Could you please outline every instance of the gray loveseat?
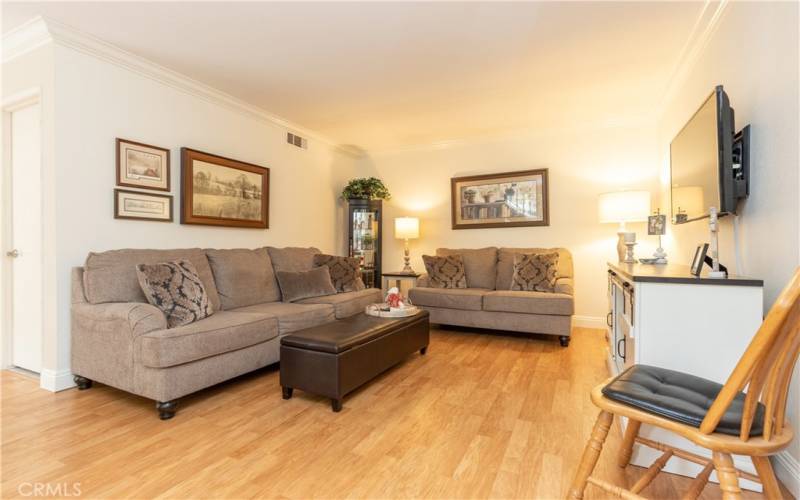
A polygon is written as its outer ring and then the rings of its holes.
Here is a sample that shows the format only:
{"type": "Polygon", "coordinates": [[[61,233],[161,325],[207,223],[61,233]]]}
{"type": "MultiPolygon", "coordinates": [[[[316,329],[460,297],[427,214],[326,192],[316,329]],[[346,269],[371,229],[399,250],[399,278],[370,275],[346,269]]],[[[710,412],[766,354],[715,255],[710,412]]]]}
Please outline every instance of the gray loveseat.
{"type": "Polygon", "coordinates": [[[314,248],[270,248],[218,250],[208,249],[145,250],[128,249],[89,254],[84,267],[74,268],[72,276],[71,336],[72,371],[79,389],[87,389],[95,381],[154,400],[161,418],[170,418],[175,414],[177,398],[279,361],[280,337],[301,329],[326,323],[362,312],[366,305],[382,300],[380,290],[370,289],[307,299],[292,303],[283,303],[274,270],[300,271],[313,268],[313,255],[321,252],[314,248]],[[147,303],[137,280],[135,265],[160,263],[183,258],[191,261],[206,289],[214,311],[210,317],[185,326],[168,329],[165,316],[159,309],[147,303]]]}
{"type": "Polygon", "coordinates": [[[437,249],[437,255],[461,254],[464,264],[467,286],[463,289],[430,288],[427,276],[421,277],[416,286],[408,292],[412,303],[430,311],[430,323],[554,335],[558,335],[562,346],[568,346],[571,332],[571,321],[574,311],[573,268],[572,257],[569,251],[563,248],[546,249],[538,248],[503,248],[490,247],[479,249],[437,249]],[[555,293],[520,291],[510,291],[513,270],[514,254],[546,253],[557,252],[559,256],[555,293]]]}

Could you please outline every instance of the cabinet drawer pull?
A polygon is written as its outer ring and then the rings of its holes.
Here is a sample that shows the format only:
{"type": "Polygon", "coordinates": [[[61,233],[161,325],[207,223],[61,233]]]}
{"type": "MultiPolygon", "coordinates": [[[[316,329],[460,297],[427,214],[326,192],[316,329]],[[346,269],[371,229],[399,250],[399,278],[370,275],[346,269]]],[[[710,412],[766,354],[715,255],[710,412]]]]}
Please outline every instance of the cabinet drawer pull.
{"type": "Polygon", "coordinates": [[[621,338],[617,343],[616,349],[617,351],[617,355],[621,357],[623,361],[626,359],[626,355],[625,350],[620,350],[620,345],[625,346],[625,338],[621,338]]]}
{"type": "Polygon", "coordinates": [[[613,312],[608,312],[606,320],[608,328],[609,327],[613,327],[613,312]]]}

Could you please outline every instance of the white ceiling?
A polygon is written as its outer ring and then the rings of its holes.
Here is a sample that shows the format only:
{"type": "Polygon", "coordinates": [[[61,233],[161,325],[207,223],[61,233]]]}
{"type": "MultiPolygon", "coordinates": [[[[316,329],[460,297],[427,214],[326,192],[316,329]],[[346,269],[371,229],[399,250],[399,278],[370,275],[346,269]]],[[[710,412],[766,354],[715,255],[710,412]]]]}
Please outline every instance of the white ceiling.
{"type": "Polygon", "coordinates": [[[653,113],[704,4],[699,2],[383,3],[233,3],[229,2],[19,3],[3,2],[3,29],[4,33],[36,15],[45,15],[212,86],[343,144],[374,151],[537,128],[617,124],[641,121],[653,113]]]}

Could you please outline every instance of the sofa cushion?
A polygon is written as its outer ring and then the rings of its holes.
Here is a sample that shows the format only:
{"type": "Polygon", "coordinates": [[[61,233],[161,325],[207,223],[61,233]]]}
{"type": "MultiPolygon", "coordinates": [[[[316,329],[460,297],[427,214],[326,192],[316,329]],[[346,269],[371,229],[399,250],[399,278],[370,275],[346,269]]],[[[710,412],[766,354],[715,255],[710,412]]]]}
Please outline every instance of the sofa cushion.
{"type": "Polygon", "coordinates": [[[487,292],[483,298],[483,310],[488,311],[553,315],[572,315],[574,310],[573,296],[565,294],[546,292],[501,290],[487,292]]]}
{"type": "Polygon", "coordinates": [[[413,305],[422,306],[448,308],[455,309],[480,311],[482,308],[483,297],[491,290],[473,288],[455,289],[433,288],[421,288],[417,287],[409,290],[409,297],[413,305]]]}
{"type": "Polygon", "coordinates": [[[334,307],[330,304],[304,304],[280,302],[274,302],[254,305],[236,309],[235,312],[259,313],[275,317],[278,321],[278,330],[280,335],[284,335],[298,330],[331,322],[335,320],[334,307]]]}
{"type": "Polygon", "coordinates": [[[447,256],[435,256],[423,255],[422,258],[428,274],[429,286],[436,288],[459,289],[467,288],[467,285],[462,257],[456,254],[447,256]]]}
{"type": "Polygon", "coordinates": [[[213,310],[209,302],[208,295],[191,262],[185,259],[179,261],[156,264],[140,264],[136,266],[136,270],[140,285],[148,302],[161,310],[166,317],[168,328],[187,325],[203,319],[213,314],[213,310]]]}
{"type": "Polygon", "coordinates": [[[278,336],[278,320],[271,315],[225,311],[221,311],[205,319],[188,325],[173,328],[158,330],[141,335],[137,340],[139,361],[145,366],[156,368],[170,367],[225,353],[267,341],[278,336]]]}
{"type": "Polygon", "coordinates": [[[361,277],[361,272],[359,259],[352,257],[346,257],[323,254],[316,254],[314,257],[314,267],[327,266],[328,268],[331,280],[338,293],[343,292],[351,292],[365,289],[365,285],[361,277]]]}
{"type": "Polygon", "coordinates": [[[193,264],[209,298],[214,311],[220,310],[220,301],[206,254],[202,249],[190,249],[159,250],[143,249],[129,249],[113,250],[99,253],[91,252],[87,257],[83,274],[86,299],[93,304],[113,302],[147,302],[139,283],[136,271],[136,264],[154,264],[187,259],[193,264]]]}
{"type": "Polygon", "coordinates": [[[275,271],[290,271],[294,272],[301,271],[308,271],[314,267],[314,255],[321,253],[319,249],[312,247],[287,247],[283,248],[267,247],[268,252],[272,262],[273,267],[275,271]]]}
{"type": "Polygon", "coordinates": [[[214,278],[221,304],[221,309],[226,310],[266,302],[278,301],[281,297],[270,258],[266,248],[256,249],[206,249],[206,253],[214,278]]]}
{"type": "Polygon", "coordinates": [[[510,290],[548,292],[554,292],[557,279],[557,273],[558,253],[553,252],[545,254],[515,254],[514,261],[514,265],[510,290]]]}
{"type": "Polygon", "coordinates": [[[556,252],[559,256],[557,274],[558,278],[564,277],[569,278],[573,278],[573,268],[572,257],[569,251],[563,248],[500,248],[498,251],[497,276],[495,290],[510,290],[514,264],[514,254],[550,253],[556,252]]]}
{"type": "Polygon", "coordinates": [[[497,265],[497,247],[488,247],[477,249],[456,249],[440,248],[436,250],[436,256],[461,255],[464,265],[467,287],[472,288],[479,288],[494,289],[496,283],[497,265]]]}
{"type": "Polygon", "coordinates": [[[338,293],[332,283],[328,267],[324,266],[306,271],[276,271],[276,275],[281,291],[283,302],[293,302],[302,299],[329,295],[338,293]]]}
{"type": "Polygon", "coordinates": [[[364,312],[367,305],[375,303],[382,302],[382,297],[381,290],[373,288],[358,291],[339,293],[331,295],[300,300],[296,303],[305,304],[329,304],[333,306],[336,319],[340,319],[348,317],[364,312]]]}

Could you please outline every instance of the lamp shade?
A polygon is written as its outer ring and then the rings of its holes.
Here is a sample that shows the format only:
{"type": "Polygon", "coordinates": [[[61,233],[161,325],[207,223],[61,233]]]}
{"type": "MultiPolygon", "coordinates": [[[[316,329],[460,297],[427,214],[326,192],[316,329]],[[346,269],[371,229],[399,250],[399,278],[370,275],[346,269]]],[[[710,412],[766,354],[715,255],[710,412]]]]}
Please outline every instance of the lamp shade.
{"type": "Polygon", "coordinates": [[[650,211],[650,191],[621,191],[601,194],[598,199],[598,214],[599,222],[604,223],[618,223],[646,221],[650,211]]]}
{"type": "Polygon", "coordinates": [[[419,237],[419,219],[415,217],[400,217],[395,219],[395,238],[400,239],[415,239],[419,237]]]}

